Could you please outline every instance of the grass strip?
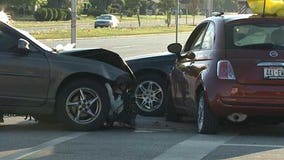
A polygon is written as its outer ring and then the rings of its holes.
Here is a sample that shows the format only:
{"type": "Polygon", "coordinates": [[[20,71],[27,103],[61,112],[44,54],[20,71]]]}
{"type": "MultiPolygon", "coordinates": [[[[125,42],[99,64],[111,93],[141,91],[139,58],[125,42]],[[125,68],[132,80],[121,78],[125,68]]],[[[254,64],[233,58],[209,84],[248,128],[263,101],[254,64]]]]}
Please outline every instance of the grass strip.
{"type": "MultiPolygon", "coordinates": [[[[174,33],[175,33],[177,29],[173,26],[171,27],[151,27],[131,28],[99,28],[95,29],[77,28],[77,37],[79,38],[96,37],[117,36],[135,35],[150,34],[174,33]]],[[[50,30],[38,31],[30,33],[36,38],[39,39],[57,39],[70,38],[71,36],[71,30],[63,29],[59,30],[51,29],[50,30]]],[[[184,25],[180,25],[179,28],[179,32],[190,32],[196,27],[194,26],[184,25]]]]}

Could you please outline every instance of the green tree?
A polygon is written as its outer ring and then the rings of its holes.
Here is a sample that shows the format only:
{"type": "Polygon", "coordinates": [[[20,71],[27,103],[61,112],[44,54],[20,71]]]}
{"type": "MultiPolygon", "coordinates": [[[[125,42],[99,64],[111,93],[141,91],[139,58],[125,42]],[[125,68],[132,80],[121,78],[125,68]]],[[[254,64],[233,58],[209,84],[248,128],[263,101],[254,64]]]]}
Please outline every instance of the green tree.
{"type": "Polygon", "coordinates": [[[238,10],[238,0],[213,0],[214,10],[215,11],[222,12],[220,11],[225,12],[237,12],[238,10]]]}
{"type": "Polygon", "coordinates": [[[71,1],[69,0],[48,0],[48,2],[47,6],[51,8],[62,8],[66,9],[71,7],[71,1]]]}
{"type": "Polygon", "coordinates": [[[158,4],[159,8],[165,13],[166,17],[167,17],[165,21],[168,27],[170,26],[171,22],[172,9],[173,10],[174,10],[176,5],[176,1],[174,0],[160,0],[160,2],[158,4]]]}
{"type": "Polygon", "coordinates": [[[126,4],[125,0],[114,0],[108,7],[108,13],[119,13],[120,15],[120,19],[122,19],[122,16],[125,9],[126,4]]]}
{"type": "Polygon", "coordinates": [[[39,7],[43,6],[47,4],[48,0],[1,0],[0,3],[0,9],[6,9],[8,8],[10,14],[18,13],[20,15],[25,15],[27,11],[32,14],[34,11],[35,10],[28,7],[32,7],[36,6],[39,7]]]}
{"type": "Polygon", "coordinates": [[[127,0],[124,2],[126,2],[125,4],[127,9],[128,9],[129,12],[132,12],[131,15],[132,13],[137,15],[138,23],[139,27],[141,27],[140,12],[141,2],[144,0],[127,0]]]}
{"type": "Polygon", "coordinates": [[[97,16],[101,14],[108,13],[108,11],[111,11],[111,8],[109,7],[114,0],[89,0],[90,3],[92,7],[90,9],[89,7],[88,14],[90,15],[97,16]]]}
{"type": "Polygon", "coordinates": [[[109,5],[110,5],[113,0],[89,0],[89,1],[93,7],[94,8],[98,10],[105,11],[106,11],[109,5]]]}
{"type": "Polygon", "coordinates": [[[125,6],[125,0],[116,0],[112,2],[111,2],[110,6],[109,4],[107,11],[108,9],[108,13],[121,13],[123,10],[125,6]]]}
{"type": "Polygon", "coordinates": [[[199,0],[190,0],[189,3],[189,10],[191,14],[193,17],[193,26],[195,23],[195,17],[197,14],[199,10],[199,6],[200,4],[199,0]]]}
{"type": "Polygon", "coordinates": [[[152,9],[152,6],[156,3],[150,0],[143,0],[141,1],[140,14],[145,15],[147,14],[147,9],[152,9]]]}
{"type": "Polygon", "coordinates": [[[20,6],[27,5],[25,6],[37,5],[42,6],[47,4],[48,0],[1,0],[0,3],[0,5],[7,5],[20,6]]]}

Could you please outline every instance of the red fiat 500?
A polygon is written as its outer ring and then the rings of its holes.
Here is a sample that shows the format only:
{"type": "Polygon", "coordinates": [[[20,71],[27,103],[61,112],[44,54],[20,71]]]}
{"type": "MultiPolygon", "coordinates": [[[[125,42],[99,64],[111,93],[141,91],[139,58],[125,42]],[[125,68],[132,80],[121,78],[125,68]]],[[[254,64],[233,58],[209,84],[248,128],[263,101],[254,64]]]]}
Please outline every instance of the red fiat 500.
{"type": "Polygon", "coordinates": [[[181,45],[176,43],[168,46],[169,51],[177,54],[177,62],[170,75],[171,87],[171,91],[173,103],[172,107],[168,108],[168,119],[182,113],[192,113],[196,116],[198,133],[216,133],[220,120],[228,119],[234,122],[240,122],[244,121],[248,118],[261,117],[265,119],[277,118],[280,122],[284,120],[284,18],[276,17],[263,17],[255,15],[239,15],[229,16],[219,15],[207,19],[197,26],[190,36],[182,50],[181,45]]]}

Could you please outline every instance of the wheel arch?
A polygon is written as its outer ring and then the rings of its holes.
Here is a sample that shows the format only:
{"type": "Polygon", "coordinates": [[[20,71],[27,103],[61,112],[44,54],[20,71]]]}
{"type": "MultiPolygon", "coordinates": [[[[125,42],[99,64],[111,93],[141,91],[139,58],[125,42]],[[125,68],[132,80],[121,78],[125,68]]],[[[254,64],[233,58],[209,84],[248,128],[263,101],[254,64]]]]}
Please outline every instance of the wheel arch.
{"type": "Polygon", "coordinates": [[[55,97],[56,99],[59,93],[62,89],[63,87],[69,83],[74,80],[81,79],[88,79],[95,80],[100,83],[103,84],[103,83],[108,81],[107,79],[99,75],[90,73],[82,72],[78,73],[75,73],[70,75],[63,80],[57,88],[56,94],[55,97]]]}
{"type": "Polygon", "coordinates": [[[204,82],[204,78],[203,74],[199,74],[196,84],[197,88],[196,86],[195,97],[195,102],[197,102],[199,98],[200,93],[203,91],[204,91],[205,97],[206,99],[204,100],[208,101],[208,97],[206,89],[206,85],[207,85],[205,81],[204,82]]]}
{"type": "Polygon", "coordinates": [[[203,91],[205,91],[204,86],[201,84],[199,84],[196,90],[195,100],[197,103],[200,93],[203,91]]]}
{"type": "Polygon", "coordinates": [[[135,71],[134,74],[137,78],[144,76],[142,75],[147,75],[152,74],[161,76],[163,78],[167,79],[167,85],[169,81],[169,78],[167,74],[167,73],[164,72],[160,70],[156,69],[140,69],[142,70],[135,71]]]}

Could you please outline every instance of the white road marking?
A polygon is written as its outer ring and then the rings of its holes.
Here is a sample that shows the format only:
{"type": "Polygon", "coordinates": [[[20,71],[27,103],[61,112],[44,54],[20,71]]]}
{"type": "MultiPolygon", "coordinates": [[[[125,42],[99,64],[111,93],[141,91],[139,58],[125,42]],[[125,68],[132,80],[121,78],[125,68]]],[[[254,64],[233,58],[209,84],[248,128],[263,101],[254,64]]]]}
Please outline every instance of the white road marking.
{"type": "Polygon", "coordinates": [[[131,48],[136,47],[134,46],[128,45],[130,46],[123,46],[113,47],[114,49],[118,49],[131,48]]]}
{"type": "Polygon", "coordinates": [[[138,133],[152,133],[156,131],[146,130],[136,130],[133,132],[138,133]]]}
{"type": "Polygon", "coordinates": [[[259,144],[232,144],[229,143],[221,145],[224,146],[229,146],[244,147],[258,147],[273,148],[284,148],[284,145],[273,145],[259,144]]]}
{"type": "Polygon", "coordinates": [[[169,149],[165,152],[153,159],[156,160],[200,160],[211,152],[218,147],[222,145],[226,142],[233,138],[236,135],[196,135],[182,142],[175,145],[169,149]]]}
{"type": "Polygon", "coordinates": [[[136,128],[134,132],[137,133],[145,133],[160,132],[171,132],[175,130],[171,129],[160,129],[146,128],[137,128],[137,130],[136,128]]]}
{"type": "Polygon", "coordinates": [[[30,148],[28,148],[14,154],[1,158],[0,159],[3,160],[18,160],[33,154],[41,151],[45,149],[56,145],[76,138],[81,136],[87,134],[87,132],[78,132],[74,133],[64,136],[48,141],[37,146],[30,148]]]}
{"type": "Polygon", "coordinates": [[[284,149],[282,148],[280,149],[271,149],[258,152],[254,152],[247,154],[243,155],[239,155],[231,157],[226,158],[225,160],[283,160],[283,153],[284,149]]]}

